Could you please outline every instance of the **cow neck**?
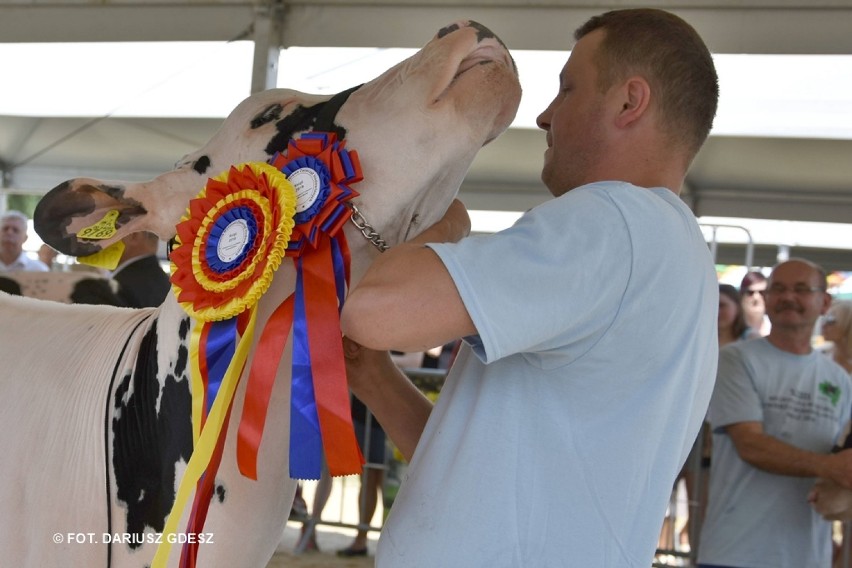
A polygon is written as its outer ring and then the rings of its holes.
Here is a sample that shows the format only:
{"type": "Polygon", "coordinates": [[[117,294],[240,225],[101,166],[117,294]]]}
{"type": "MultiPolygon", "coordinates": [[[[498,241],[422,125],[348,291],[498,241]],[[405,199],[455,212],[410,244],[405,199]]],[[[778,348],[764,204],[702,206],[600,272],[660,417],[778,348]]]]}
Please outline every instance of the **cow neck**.
{"type": "MultiPolygon", "coordinates": [[[[339,92],[326,102],[318,114],[315,123],[314,130],[322,132],[330,132],[334,130],[334,121],[338,112],[352,93],[359,89],[362,85],[358,85],[349,89],[339,92]]],[[[351,211],[350,220],[366,239],[381,252],[386,251],[389,247],[386,242],[370,223],[366,219],[356,205],[349,200],[344,203],[351,211]]]]}

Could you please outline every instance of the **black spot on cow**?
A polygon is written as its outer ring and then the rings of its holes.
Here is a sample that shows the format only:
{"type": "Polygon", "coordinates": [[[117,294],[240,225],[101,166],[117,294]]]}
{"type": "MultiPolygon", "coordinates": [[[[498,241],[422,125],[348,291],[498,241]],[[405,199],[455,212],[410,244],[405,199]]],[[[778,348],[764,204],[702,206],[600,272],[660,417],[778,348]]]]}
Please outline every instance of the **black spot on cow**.
{"type": "MultiPolygon", "coordinates": [[[[298,106],[290,113],[276,123],[277,133],[273,136],[265,150],[268,155],[272,156],[279,152],[283,153],[287,148],[289,140],[304,132],[313,130],[318,116],[327,103],[320,103],[310,107],[298,106]]],[[[346,129],[332,123],[331,129],[341,141],[346,135],[346,129]]]]}
{"type": "Polygon", "coordinates": [[[226,491],[223,485],[220,484],[216,486],[215,490],[215,494],[219,503],[223,503],[225,499],[226,491]]]}
{"type": "MultiPolygon", "coordinates": [[[[113,527],[113,531],[139,535],[138,541],[146,529],[161,533],[175,497],[176,466],[179,461],[188,462],[192,452],[191,397],[187,380],[179,380],[173,375],[166,375],[161,393],[158,379],[157,350],[157,329],[155,323],[142,340],[133,373],[123,377],[114,394],[114,415],[111,425],[113,435],[112,450],[112,462],[115,475],[116,495],[120,503],[127,511],[127,527],[113,527]]],[[[131,548],[137,548],[140,544],[130,544],[131,548]]]]}
{"type": "Polygon", "coordinates": [[[437,34],[437,38],[442,38],[461,28],[458,24],[452,24],[440,29],[437,34]]]}
{"type": "Polygon", "coordinates": [[[199,158],[191,167],[199,174],[203,175],[207,172],[210,167],[211,163],[209,156],[205,155],[199,158]]]}
{"type": "Polygon", "coordinates": [[[283,105],[275,103],[269,106],[253,118],[250,123],[251,129],[257,129],[263,125],[273,121],[279,119],[283,109],[283,105]]]}
{"type": "Polygon", "coordinates": [[[180,344],[178,348],[178,352],[174,367],[174,374],[178,377],[182,377],[186,375],[188,359],[188,343],[187,338],[189,334],[190,326],[190,321],[188,317],[182,320],[179,327],[179,334],[180,344]]]}
{"type": "Polygon", "coordinates": [[[477,41],[481,42],[485,39],[491,38],[497,40],[504,48],[505,45],[496,34],[489,29],[483,25],[477,22],[473,21],[469,21],[468,25],[477,31],[477,41]]]}

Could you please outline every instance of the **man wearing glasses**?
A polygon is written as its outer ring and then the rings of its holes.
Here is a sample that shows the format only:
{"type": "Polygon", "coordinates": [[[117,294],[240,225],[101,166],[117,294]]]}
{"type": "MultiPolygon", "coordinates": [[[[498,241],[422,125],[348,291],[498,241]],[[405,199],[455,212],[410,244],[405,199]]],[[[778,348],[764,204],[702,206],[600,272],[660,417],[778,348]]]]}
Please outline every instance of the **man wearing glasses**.
{"type": "Polygon", "coordinates": [[[815,478],[825,478],[852,489],[852,452],[829,453],[850,417],[852,406],[852,384],[848,374],[828,357],[812,349],[811,339],[817,319],[827,311],[831,302],[824,269],[806,260],[794,259],[775,266],[764,293],[771,330],[767,337],[732,344],[721,350],[717,378],[708,416],[713,429],[713,460],[711,465],[709,503],[700,541],[698,565],[705,568],[771,567],[776,568],[829,567],[831,563],[831,526],[809,507],[808,496],[815,478]]]}

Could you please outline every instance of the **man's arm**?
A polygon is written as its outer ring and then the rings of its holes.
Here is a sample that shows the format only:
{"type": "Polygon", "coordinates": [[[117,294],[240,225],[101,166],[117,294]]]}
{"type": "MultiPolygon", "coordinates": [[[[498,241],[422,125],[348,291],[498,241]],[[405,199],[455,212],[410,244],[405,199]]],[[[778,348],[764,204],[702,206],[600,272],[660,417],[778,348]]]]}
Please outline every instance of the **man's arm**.
{"type": "Polygon", "coordinates": [[[444,264],[436,254],[423,244],[435,242],[457,242],[470,232],[470,220],[464,206],[456,199],[441,220],[410,241],[393,247],[378,257],[371,265],[361,280],[348,295],[341,316],[341,325],[344,335],[367,347],[380,350],[423,351],[476,332],[475,327],[444,264]]]}
{"type": "Polygon", "coordinates": [[[349,386],[354,395],[368,407],[391,440],[409,462],[414,452],[432,408],[432,404],[397,367],[387,351],[376,351],[362,347],[344,336],[344,349],[349,386]]]}
{"type": "Polygon", "coordinates": [[[764,432],[762,423],[752,421],[732,424],[726,427],[726,432],[730,437],[740,457],[752,466],[774,474],[798,477],[822,477],[852,490],[852,452],[843,452],[832,454],[822,454],[801,449],[786,443],[764,432]]]}

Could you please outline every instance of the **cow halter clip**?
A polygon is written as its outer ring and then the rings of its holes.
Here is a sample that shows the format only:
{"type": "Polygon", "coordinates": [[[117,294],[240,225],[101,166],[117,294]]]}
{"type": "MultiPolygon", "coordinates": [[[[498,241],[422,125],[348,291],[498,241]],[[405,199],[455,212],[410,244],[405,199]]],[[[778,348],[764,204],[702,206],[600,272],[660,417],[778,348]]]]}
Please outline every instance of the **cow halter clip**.
{"type": "MultiPolygon", "coordinates": [[[[336,94],[326,102],[317,117],[314,128],[318,131],[333,131],[333,122],[339,110],[351,94],[362,86],[358,85],[336,94]]],[[[366,239],[382,253],[389,249],[389,245],[366,219],[361,211],[354,203],[348,201],[344,203],[351,211],[350,220],[366,239]]]]}

